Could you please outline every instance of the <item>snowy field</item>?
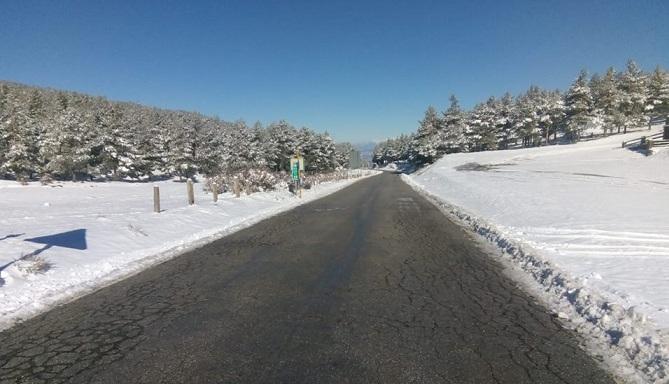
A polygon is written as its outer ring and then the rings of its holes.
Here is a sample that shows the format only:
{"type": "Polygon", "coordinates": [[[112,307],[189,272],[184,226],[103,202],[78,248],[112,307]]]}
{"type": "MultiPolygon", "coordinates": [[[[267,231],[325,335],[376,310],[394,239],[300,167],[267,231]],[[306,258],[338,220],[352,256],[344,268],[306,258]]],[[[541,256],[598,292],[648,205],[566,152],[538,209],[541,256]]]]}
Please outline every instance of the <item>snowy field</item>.
{"type": "MultiPolygon", "coordinates": [[[[405,178],[410,184],[442,203],[445,209],[507,251],[508,255],[556,298],[556,312],[561,317],[572,317],[577,330],[606,339],[612,349],[622,349],[635,366],[647,375],[646,379],[662,382],[667,379],[669,328],[669,149],[659,150],[650,157],[621,147],[621,141],[647,135],[647,131],[622,135],[576,144],[525,149],[448,155],[433,165],[405,178]]],[[[660,132],[656,126],[651,133],[660,132]]]]}
{"type": "Polygon", "coordinates": [[[25,319],[41,312],[60,302],[74,298],[217,238],[270,216],[336,191],[360,179],[350,179],[336,182],[324,183],[304,192],[303,198],[299,199],[287,191],[276,191],[246,195],[236,198],[230,194],[220,194],[218,203],[214,203],[211,194],[204,193],[201,184],[195,184],[196,206],[187,206],[186,183],[166,181],[155,184],[114,182],[104,183],[58,183],[45,187],[38,183],[22,186],[12,181],[0,181],[1,212],[0,223],[0,329],[6,328],[18,320],[25,319]],[[33,263],[15,260],[35,252],[52,267],[44,273],[30,273],[33,263]],[[162,213],[158,214],[152,212],[153,184],[160,187],[162,213]]]}

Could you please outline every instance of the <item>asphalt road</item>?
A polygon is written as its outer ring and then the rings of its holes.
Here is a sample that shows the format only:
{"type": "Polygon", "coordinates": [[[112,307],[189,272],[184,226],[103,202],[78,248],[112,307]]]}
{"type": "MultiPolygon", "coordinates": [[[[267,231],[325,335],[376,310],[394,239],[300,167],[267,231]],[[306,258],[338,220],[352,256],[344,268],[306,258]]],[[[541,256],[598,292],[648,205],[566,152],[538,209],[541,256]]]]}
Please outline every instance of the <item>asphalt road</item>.
{"type": "Polygon", "coordinates": [[[579,346],[579,340],[504,276],[501,266],[477,247],[467,232],[451,222],[431,204],[404,184],[397,175],[386,174],[363,180],[339,192],[250,227],[0,333],[0,383],[496,383],[612,383],[612,379],[579,346]]]}

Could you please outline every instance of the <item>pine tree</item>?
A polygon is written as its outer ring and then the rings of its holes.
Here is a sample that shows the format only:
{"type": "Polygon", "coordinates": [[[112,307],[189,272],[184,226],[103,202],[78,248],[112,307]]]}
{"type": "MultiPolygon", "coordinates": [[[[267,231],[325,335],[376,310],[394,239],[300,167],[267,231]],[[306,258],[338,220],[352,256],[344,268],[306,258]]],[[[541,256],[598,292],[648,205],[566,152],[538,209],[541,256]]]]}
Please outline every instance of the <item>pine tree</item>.
{"type": "Polygon", "coordinates": [[[170,145],[167,156],[168,160],[168,165],[170,173],[177,176],[182,180],[193,177],[198,172],[197,163],[198,135],[200,128],[200,122],[193,114],[178,112],[175,116],[175,121],[170,130],[170,145]]]}
{"type": "MultiPolygon", "coordinates": [[[[235,132],[233,128],[223,124],[219,121],[214,119],[208,119],[203,122],[200,134],[197,137],[199,150],[197,151],[195,160],[199,171],[206,175],[214,175],[219,174],[225,169],[233,163],[236,165],[240,162],[238,154],[243,150],[243,143],[240,143],[234,135],[235,132]]],[[[246,125],[241,121],[234,124],[242,128],[246,125]]]]}
{"type": "Polygon", "coordinates": [[[288,170],[290,157],[294,154],[297,148],[296,130],[285,121],[283,120],[277,123],[272,123],[268,128],[266,140],[263,144],[266,155],[266,161],[270,169],[277,171],[288,170]]]}
{"type": "Polygon", "coordinates": [[[124,120],[124,116],[120,108],[111,104],[105,104],[95,117],[95,122],[98,128],[94,152],[94,163],[98,166],[99,172],[102,176],[109,176],[113,179],[117,180],[126,176],[136,177],[138,173],[136,167],[137,155],[134,146],[132,131],[129,120],[124,120]]]}
{"type": "Polygon", "coordinates": [[[646,107],[647,114],[651,116],[665,116],[669,114],[669,73],[665,72],[658,66],[651,75],[648,82],[648,97],[646,107]]]}
{"type": "Polygon", "coordinates": [[[316,134],[314,137],[314,144],[309,152],[305,155],[305,165],[309,171],[327,171],[334,170],[337,166],[335,154],[335,144],[327,132],[320,134],[316,134]]]}
{"type": "Polygon", "coordinates": [[[613,132],[613,128],[618,126],[618,130],[622,122],[622,118],[620,113],[621,95],[618,84],[617,76],[614,68],[610,67],[605,74],[596,85],[596,88],[592,89],[594,96],[594,108],[597,112],[598,117],[602,120],[602,129],[605,134],[613,132]]]}
{"type": "Polygon", "coordinates": [[[246,155],[248,163],[258,167],[267,167],[267,165],[263,151],[263,146],[264,128],[260,122],[257,122],[246,132],[248,145],[246,152],[246,155]]]}
{"type": "Polygon", "coordinates": [[[17,110],[13,110],[7,123],[7,127],[3,138],[7,148],[4,158],[4,162],[0,165],[0,169],[4,171],[12,174],[19,180],[26,180],[32,177],[37,170],[38,159],[37,156],[37,134],[30,124],[30,119],[24,112],[17,110]]]}
{"type": "Polygon", "coordinates": [[[470,150],[475,151],[496,150],[498,145],[497,140],[496,107],[496,101],[495,97],[490,97],[485,103],[481,103],[476,105],[469,115],[468,124],[471,128],[468,139],[471,146],[470,150]]]}
{"type": "MultiPolygon", "coordinates": [[[[6,84],[0,83],[0,167],[5,163],[5,156],[9,148],[7,140],[9,136],[8,133],[8,120],[10,115],[9,106],[9,88],[6,84]]],[[[0,168],[0,172],[3,171],[0,168]]],[[[2,174],[0,173],[0,177],[2,174]]]]}
{"type": "Polygon", "coordinates": [[[567,138],[572,141],[577,141],[581,138],[582,133],[588,126],[591,123],[592,117],[591,113],[592,109],[592,95],[587,80],[587,73],[584,69],[571,86],[565,96],[565,106],[566,110],[565,127],[565,133],[567,138]]]}
{"type": "Polygon", "coordinates": [[[167,155],[169,147],[169,136],[168,127],[165,122],[165,117],[157,110],[153,109],[147,113],[145,124],[145,129],[137,133],[138,139],[138,153],[141,154],[141,166],[140,173],[149,177],[149,179],[156,175],[162,174],[167,172],[167,155]]]}
{"type": "Polygon", "coordinates": [[[522,142],[522,147],[527,147],[531,146],[536,142],[536,138],[539,136],[535,102],[536,101],[529,89],[527,92],[516,99],[516,104],[514,120],[514,128],[522,142]]]}
{"type": "Polygon", "coordinates": [[[450,106],[443,115],[442,122],[443,127],[440,133],[438,141],[439,145],[438,152],[440,154],[445,154],[457,152],[464,150],[465,144],[464,132],[465,130],[465,114],[460,107],[459,102],[455,95],[450,95],[450,106]]]}
{"type": "Polygon", "coordinates": [[[507,149],[510,142],[515,140],[517,136],[514,118],[517,114],[513,97],[510,93],[506,92],[498,102],[496,112],[496,130],[498,133],[499,149],[507,149]]]}
{"type": "Polygon", "coordinates": [[[542,145],[542,139],[547,144],[549,143],[551,133],[556,137],[557,135],[557,131],[564,117],[564,106],[562,96],[559,91],[554,91],[538,90],[537,97],[535,103],[535,116],[537,123],[539,136],[535,138],[537,145],[542,145]]]}
{"type": "Polygon", "coordinates": [[[347,142],[342,142],[335,145],[335,155],[337,163],[337,168],[351,168],[351,161],[352,155],[355,150],[351,144],[347,142]]]}
{"type": "Polygon", "coordinates": [[[76,110],[68,107],[65,111],[60,111],[55,121],[54,127],[48,130],[44,137],[44,141],[40,153],[47,160],[44,171],[46,173],[53,176],[66,177],[70,177],[73,181],[77,179],[77,175],[87,173],[92,151],[91,146],[90,131],[83,116],[76,110]]]}
{"type": "Polygon", "coordinates": [[[628,128],[636,127],[645,124],[645,118],[644,114],[647,98],[646,77],[638,67],[634,61],[630,60],[627,65],[627,69],[622,75],[619,83],[622,94],[620,109],[624,118],[623,122],[624,132],[626,133],[628,128]]]}
{"type": "Polygon", "coordinates": [[[429,106],[425,113],[424,119],[419,122],[419,127],[412,144],[412,160],[419,164],[431,163],[437,159],[439,154],[437,148],[438,134],[440,130],[441,121],[438,117],[436,110],[431,106],[429,106]]]}

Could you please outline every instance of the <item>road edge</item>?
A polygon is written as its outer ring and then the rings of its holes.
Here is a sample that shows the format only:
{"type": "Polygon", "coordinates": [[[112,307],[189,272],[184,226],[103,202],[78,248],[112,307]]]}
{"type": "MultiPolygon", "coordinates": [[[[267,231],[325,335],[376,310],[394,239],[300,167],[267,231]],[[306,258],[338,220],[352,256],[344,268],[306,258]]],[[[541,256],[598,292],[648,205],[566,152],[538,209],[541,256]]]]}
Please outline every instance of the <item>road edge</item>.
{"type": "Polygon", "coordinates": [[[625,382],[638,383],[666,383],[669,375],[669,353],[660,336],[651,326],[644,316],[632,310],[628,310],[611,304],[600,294],[584,287],[555,265],[542,257],[540,253],[505,236],[494,224],[442,199],[432,193],[403,173],[400,178],[409,186],[428,200],[453,221],[476,234],[478,239],[497,252],[495,259],[501,261],[508,271],[511,278],[521,283],[522,288],[541,299],[543,305],[558,317],[565,327],[576,331],[584,340],[588,352],[598,360],[610,372],[625,382]],[[619,332],[620,337],[614,340],[611,332],[619,332]]]}

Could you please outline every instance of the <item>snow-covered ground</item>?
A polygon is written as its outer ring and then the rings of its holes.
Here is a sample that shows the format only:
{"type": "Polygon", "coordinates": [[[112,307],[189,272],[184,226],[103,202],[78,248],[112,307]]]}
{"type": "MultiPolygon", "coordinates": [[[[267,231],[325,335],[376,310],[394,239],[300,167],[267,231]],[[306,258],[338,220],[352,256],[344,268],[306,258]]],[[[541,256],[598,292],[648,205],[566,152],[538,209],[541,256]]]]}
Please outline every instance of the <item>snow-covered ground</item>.
{"type": "Polygon", "coordinates": [[[612,350],[619,351],[651,381],[664,382],[669,378],[669,188],[669,149],[661,150],[650,156],[621,148],[621,141],[647,135],[647,131],[622,135],[576,144],[525,149],[448,155],[431,166],[404,179],[441,203],[446,210],[504,249],[508,258],[521,265],[553,298],[554,309],[562,317],[573,317],[571,321],[578,330],[606,341],[612,350]]]}
{"type": "MultiPolygon", "coordinates": [[[[105,183],[58,183],[48,186],[32,183],[26,187],[11,181],[0,181],[0,330],[18,321],[33,316],[59,303],[86,293],[238,229],[243,228],[270,216],[336,191],[359,179],[352,179],[320,184],[304,192],[302,200],[285,190],[259,193],[237,198],[230,194],[220,194],[218,204],[213,202],[212,195],[203,192],[201,184],[195,184],[196,206],[187,206],[186,183],[167,181],[154,184],[113,182],[105,183]],[[30,273],[25,270],[31,264],[14,260],[35,252],[52,266],[46,273],[30,273]],[[153,185],[159,185],[162,213],[153,213],[153,185]]],[[[366,170],[365,175],[375,174],[366,170]]]]}
{"type": "Polygon", "coordinates": [[[382,167],[377,168],[378,170],[388,172],[393,172],[410,173],[416,170],[414,165],[407,161],[399,161],[397,162],[392,162],[382,167]]]}

